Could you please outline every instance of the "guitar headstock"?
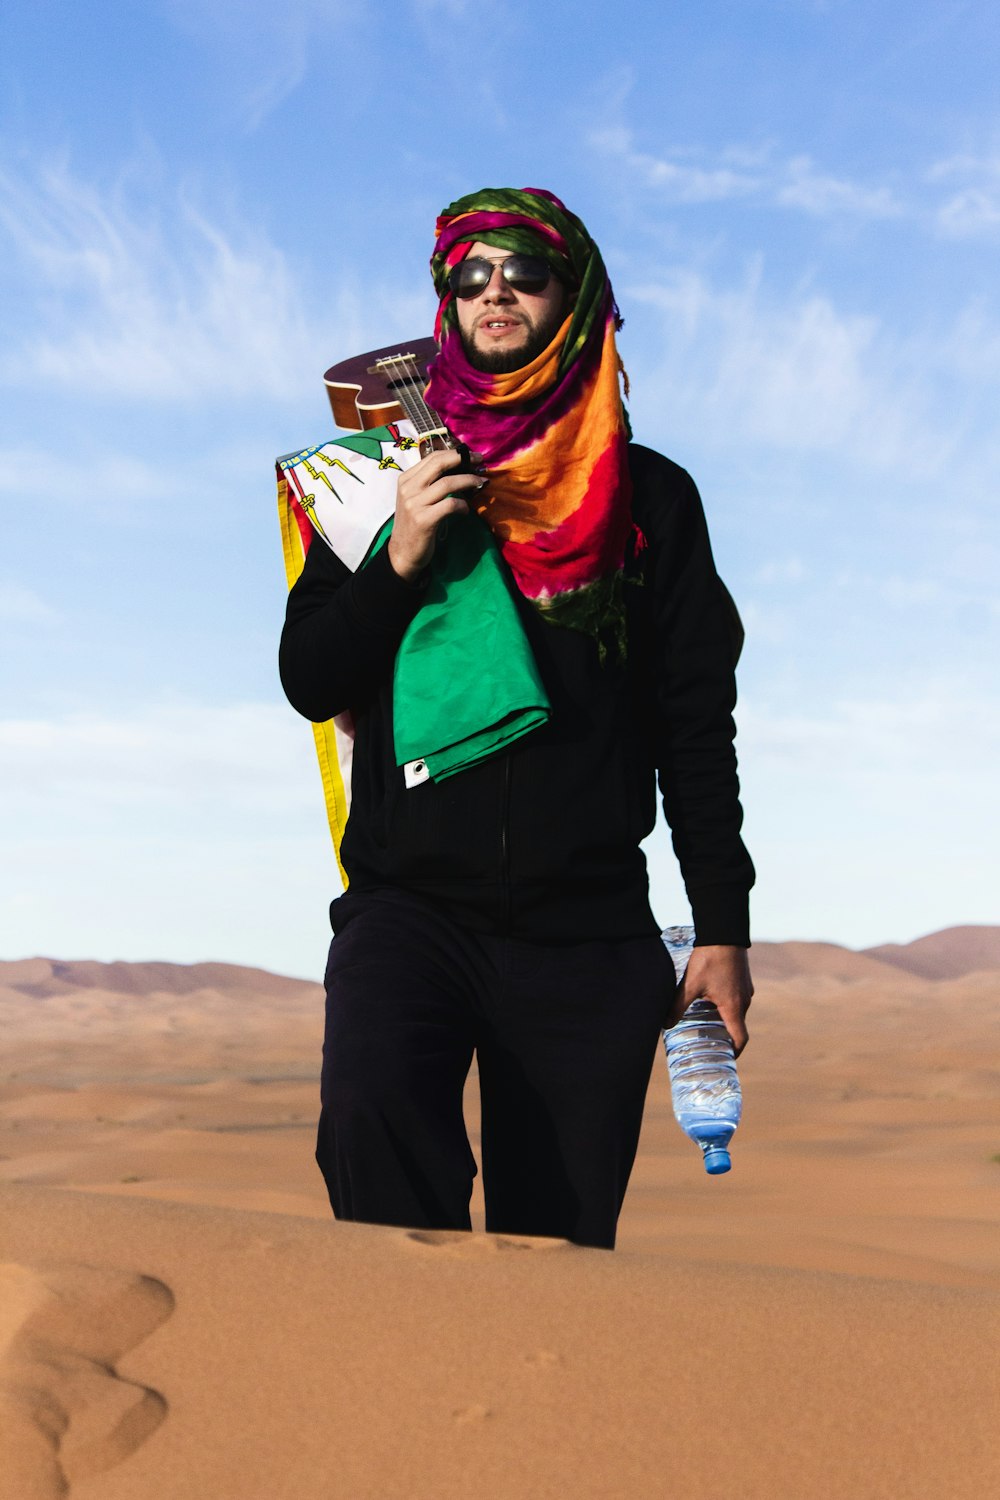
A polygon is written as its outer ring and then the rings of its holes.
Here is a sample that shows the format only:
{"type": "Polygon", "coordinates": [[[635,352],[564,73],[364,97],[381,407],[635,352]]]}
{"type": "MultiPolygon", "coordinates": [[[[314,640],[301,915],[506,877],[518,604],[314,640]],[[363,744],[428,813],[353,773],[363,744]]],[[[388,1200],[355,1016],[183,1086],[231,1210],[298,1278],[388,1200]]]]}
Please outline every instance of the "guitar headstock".
{"type": "Polygon", "coordinates": [[[337,427],[352,430],[364,430],[404,419],[406,413],[393,391],[395,372],[393,363],[401,357],[412,358],[421,378],[425,380],[427,364],[437,354],[437,345],[433,337],[425,337],[377,349],[341,362],[326,371],[324,380],[337,427]],[[384,368],[378,369],[380,361],[387,362],[384,368]]]}

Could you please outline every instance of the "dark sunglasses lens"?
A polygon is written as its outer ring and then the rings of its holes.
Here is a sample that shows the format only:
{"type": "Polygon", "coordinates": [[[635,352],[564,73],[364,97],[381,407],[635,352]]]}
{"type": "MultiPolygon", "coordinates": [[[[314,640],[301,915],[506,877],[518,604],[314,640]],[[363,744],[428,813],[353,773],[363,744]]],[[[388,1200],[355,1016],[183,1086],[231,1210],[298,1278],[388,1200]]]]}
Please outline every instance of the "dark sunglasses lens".
{"type": "Polygon", "coordinates": [[[528,255],[514,254],[504,262],[503,273],[506,281],[516,290],[536,293],[542,291],[548,284],[551,272],[547,262],[541,258],[528,255]]]}
{"type": "MultiPolygon", "coordinates": [[[[542,258],[528,255],[513,254],[502,263],[502,273],[507,283],[515,290],[531,293],[538,293],[546,287],[550,278],[550,268],[542,258]]],[[[485,258],[471,257],[460,262],[451,269],[448,279],[449,288],[456,297],[466,299],[478,296],[488,285],[493,273],[494,263],[485,258]]]]}
{"type": "Polygon", "coordinates": [[[461,298],[471,298],[482,292],[487,285],[492,274],[492,266],[490,261],[479,257],[464,259],[451,269],[448,279],[450,289],[455,296],[461,298]]]}

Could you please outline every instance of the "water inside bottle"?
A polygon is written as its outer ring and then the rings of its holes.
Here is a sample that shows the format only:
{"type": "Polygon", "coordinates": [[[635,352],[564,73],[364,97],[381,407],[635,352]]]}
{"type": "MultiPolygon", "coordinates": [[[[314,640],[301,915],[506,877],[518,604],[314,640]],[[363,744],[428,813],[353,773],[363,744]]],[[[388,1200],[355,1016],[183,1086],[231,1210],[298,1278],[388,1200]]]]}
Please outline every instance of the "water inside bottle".
{"type": "MultiPolygon", "coordinates": [[[[705,1169],[711,1176],[727,1172],[732,1164],[726,1148],[741,1118],[742,1099],[731,1040],[714,1004],[704,999],[696,999],[673,1028],[662,1033],[670,1073],[673,1110],[679,1125],[702,1150],[705,1169]]],[[[693,948],[695,933],[691,925],[677,925],[663,930],[661,937],[672,959],[678,984],[682,981],[693,948]]]]}

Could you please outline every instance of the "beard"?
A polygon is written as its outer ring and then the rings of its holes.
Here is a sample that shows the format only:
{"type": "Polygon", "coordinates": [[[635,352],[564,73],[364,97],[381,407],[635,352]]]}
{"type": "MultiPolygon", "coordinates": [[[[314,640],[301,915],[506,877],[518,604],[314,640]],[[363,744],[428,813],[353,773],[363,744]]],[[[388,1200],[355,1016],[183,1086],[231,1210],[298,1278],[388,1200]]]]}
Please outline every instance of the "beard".
{"type": "Polygon", "coordinates": [[[527,340],[516,349],[493,349],[481,350],[460,330],[464,350],[469,363],[480,372],[500,374],[510,373],[524,367],[537,357],[549,344],[564,319],[565,311],[564,306],[557,306],[549,311],[537,325],[530,326],[527,340]]]}

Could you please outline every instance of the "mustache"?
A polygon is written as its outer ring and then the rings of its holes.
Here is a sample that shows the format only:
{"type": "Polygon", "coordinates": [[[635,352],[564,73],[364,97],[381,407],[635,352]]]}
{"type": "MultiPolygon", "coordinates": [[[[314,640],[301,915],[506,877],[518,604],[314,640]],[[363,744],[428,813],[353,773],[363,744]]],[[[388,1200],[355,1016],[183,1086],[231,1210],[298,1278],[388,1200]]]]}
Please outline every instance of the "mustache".
{"type": "Polygon", "coordinates": [[[483,323],[500,320],[504,320],[526,325],[527,321],[524,317],[517,313],[505,311],[483,312],[476,320],[474,327],[478,329],[483,323]]]}

